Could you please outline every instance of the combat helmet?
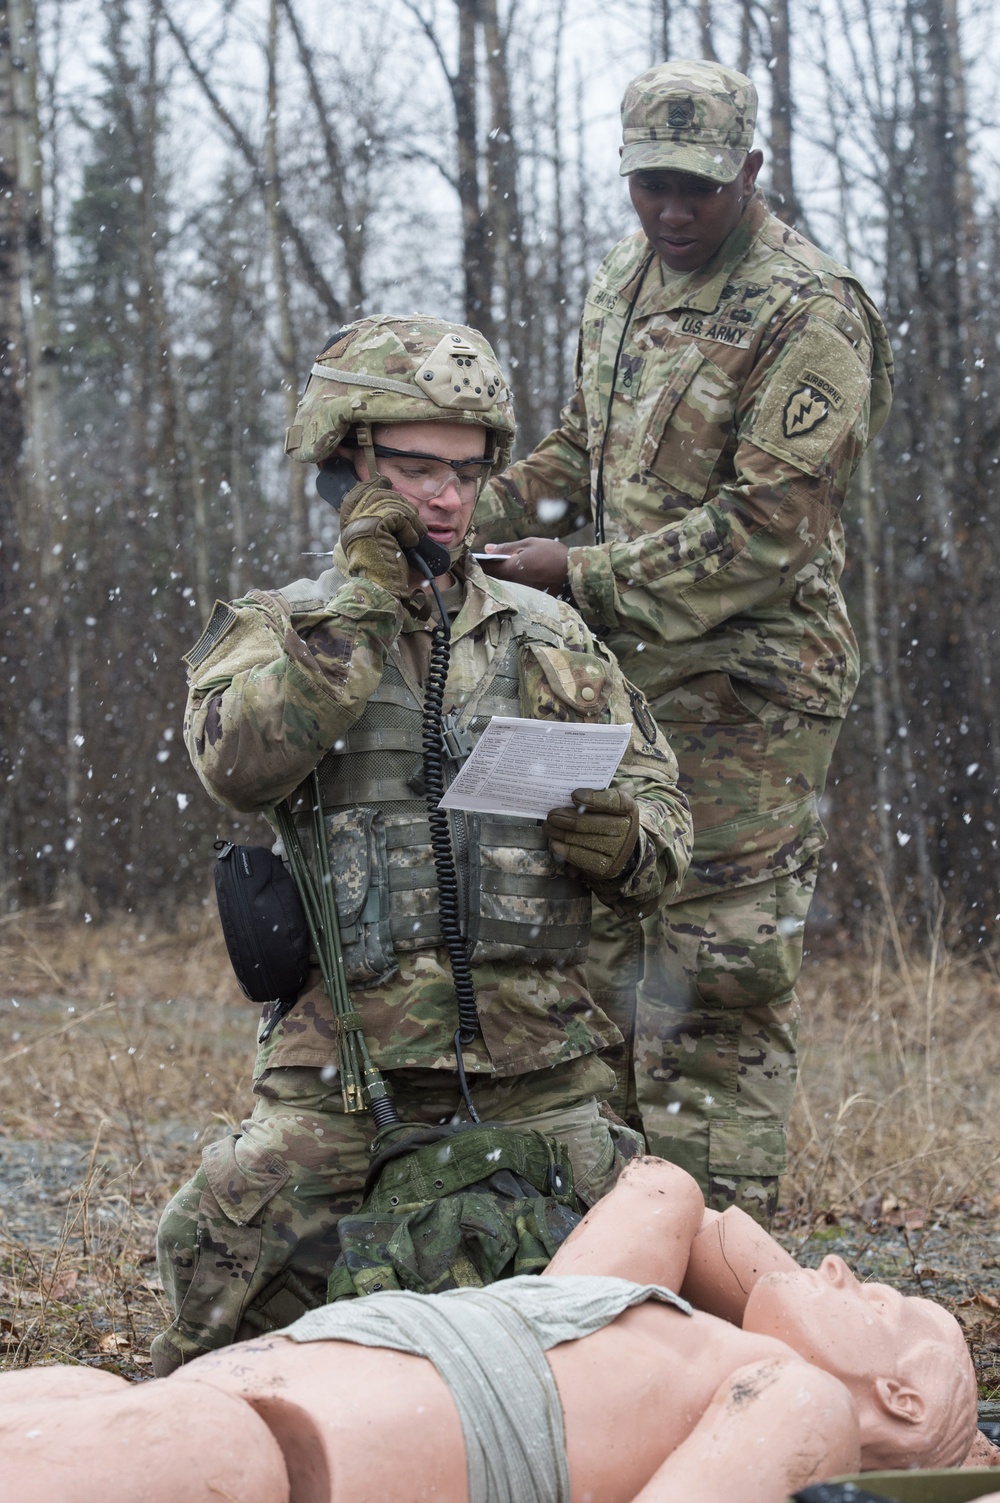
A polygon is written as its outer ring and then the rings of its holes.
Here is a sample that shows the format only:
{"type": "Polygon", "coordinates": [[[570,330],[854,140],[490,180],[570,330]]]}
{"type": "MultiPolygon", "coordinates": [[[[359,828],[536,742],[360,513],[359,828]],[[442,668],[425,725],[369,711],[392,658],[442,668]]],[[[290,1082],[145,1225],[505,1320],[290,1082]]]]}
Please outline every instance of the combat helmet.
{"type": "Polygon", "coordinates": [[[286,435],[285,451],[300,462],[324,465],[337,447],[351,437],[365,451],[371,448],[371,427],[378,424],[445,421],[486,427],[490,436],[491,474],[499,473],[509,462],[515,428],[512,395],[489,343],[476,329],[420,314],[408,316],[380,315],[361,319],[335,333],[313,365],[293,423],[286,435]]]}

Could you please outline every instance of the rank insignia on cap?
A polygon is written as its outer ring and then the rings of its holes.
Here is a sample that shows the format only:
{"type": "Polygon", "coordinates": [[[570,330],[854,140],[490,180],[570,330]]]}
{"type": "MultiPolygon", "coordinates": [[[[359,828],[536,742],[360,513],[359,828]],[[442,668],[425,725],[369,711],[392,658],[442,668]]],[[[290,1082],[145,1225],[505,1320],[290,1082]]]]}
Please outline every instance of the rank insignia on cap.
{"type": "Polygon", "coordinates": [[[829,405],[823,398],[815,393],[809,385],[802,385],[794,390],[788,399],[783,410],[783,430],[786,437],[791,438],[802,436],[817,427],[829,414],[829,405]]]}
{"type": "Polygon", "coordinates": [[[673,129],[683,129],[693,123],[694,113],[693,100],[688,99],[671,102],[668,112],[668,125],[673,129]]]}

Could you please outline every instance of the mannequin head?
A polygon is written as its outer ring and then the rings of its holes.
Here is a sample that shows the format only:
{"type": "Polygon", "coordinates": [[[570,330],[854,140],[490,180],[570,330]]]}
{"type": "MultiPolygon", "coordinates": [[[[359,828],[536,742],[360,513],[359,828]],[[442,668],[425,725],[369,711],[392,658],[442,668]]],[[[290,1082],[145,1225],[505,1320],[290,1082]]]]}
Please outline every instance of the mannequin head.
{"type": "Polygon", "coordinates": [[[958,1466],[966,1455],[976,1427],[976,1381],[962,1332],[953,1317],[932,1301],[904,1296],[884,1284],[860,1283],[840,1257],[830,1256],[815,1270],[800,1269],[767,1274],[752,1289],[743,1322],[744,1329],[778,1337],[810,1362],[838,1377],[850,1390],[858,1409],[861,1427],[863,1469],[958,1466]]]}

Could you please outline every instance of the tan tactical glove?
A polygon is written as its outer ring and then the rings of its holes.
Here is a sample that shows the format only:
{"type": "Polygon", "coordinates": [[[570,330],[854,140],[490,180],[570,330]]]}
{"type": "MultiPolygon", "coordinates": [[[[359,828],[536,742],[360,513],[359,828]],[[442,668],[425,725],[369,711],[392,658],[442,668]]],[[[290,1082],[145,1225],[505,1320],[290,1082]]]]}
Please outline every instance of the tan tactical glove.
{"type": "Polygon", "coordinates": [[[389,481],[382,476],[353,487],[345,498],[340,511],[341,532],[340,539],[348,560],[348,572],[353,577],[364,577],[379,585],[398,598],[404,598],[410,591],[409,564],[402,550],[415,548],[427,531],[413,504],[392,490],[389,481]]]}
{"type": "Polygon", "coordinates": [[[638,805],[628,793],[620,789],[597,790],[578,788],[571,793],[576,807],[556,809],[550,812],[542,827],[554,855],[574,865],[587,877],[599,880],[612,879],[622,873],[636,849],[640,831],[638,805]]]}

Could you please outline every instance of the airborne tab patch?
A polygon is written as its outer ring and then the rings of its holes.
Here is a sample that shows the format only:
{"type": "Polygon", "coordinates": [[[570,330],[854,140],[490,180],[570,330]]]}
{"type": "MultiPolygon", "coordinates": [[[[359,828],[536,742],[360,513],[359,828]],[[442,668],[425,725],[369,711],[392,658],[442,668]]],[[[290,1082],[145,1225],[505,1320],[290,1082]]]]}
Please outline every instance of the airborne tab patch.
{"type": "Polygon", "coordinates": [[[782,424],[785,438],[795,438],[810,432],[826,419],[829,414],[830,408],[826,400],[820,396],[808,385],[803,385],[796,388],[789,397],[783,409],[782,424]]]}
{"type": "Polygon", "coordinates": [[[828,400],[831,406],[838,409],[843,405],[844,397],[835,385],[827,377],[807,368],[802,374],[802,380],[828,400]]]}

